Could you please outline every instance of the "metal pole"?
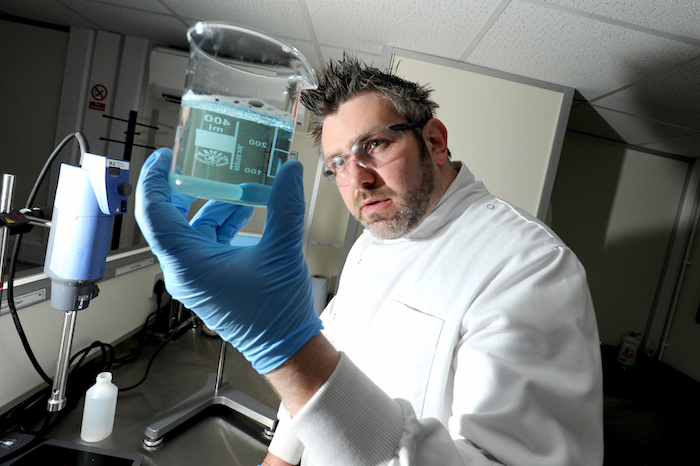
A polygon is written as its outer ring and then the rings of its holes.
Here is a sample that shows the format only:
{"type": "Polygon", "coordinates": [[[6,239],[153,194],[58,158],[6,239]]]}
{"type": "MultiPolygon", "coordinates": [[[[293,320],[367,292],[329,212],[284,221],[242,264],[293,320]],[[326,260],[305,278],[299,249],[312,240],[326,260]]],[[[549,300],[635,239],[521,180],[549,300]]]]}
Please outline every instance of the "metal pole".
{"type": "Polygon", "coordinates": [[[65,393],[70,355],[77,311],[65,311],[64,322],[57,364],[56,375],[55,373],[52,389],[51,396],[47,404],[47,410],[50,412],[56,412],[60,411],[65,407],[66,401],[65,393]]]}
{"type": "Polygon", "coordinates": [[[215,386],[215,391],[214,395],[218,396],[220,388],[221,388],[223,381],[225,362],[225,358],[227,346],[227,342],[222,339],[218,365],[217,370],[215,386]]]}
{"type": "MultiPolygon", "coordinates": [[[[12,201],[14,192],[15,176],[10,174],[4,174],[3,177],[2,192],[0,198],[0,213],[6,214],[11,212],[12,206],[12,201]]],[[[1,228],[0,235],[0,299],[2,293],[5,274],[5,262],[10,233],[8,228],[1,228]]]]}

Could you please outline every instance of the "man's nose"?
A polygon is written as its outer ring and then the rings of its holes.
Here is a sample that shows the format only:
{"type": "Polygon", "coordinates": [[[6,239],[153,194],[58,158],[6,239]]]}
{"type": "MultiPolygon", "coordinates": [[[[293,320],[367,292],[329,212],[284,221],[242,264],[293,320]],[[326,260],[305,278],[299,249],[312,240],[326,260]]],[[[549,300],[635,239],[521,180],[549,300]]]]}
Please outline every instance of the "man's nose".
{"type": "Polygon", "coordinates": [[[359,189],[366,188],[374,183],[376,179],[376,174],[373,169],[369,167],[361,161],[354,158],[348,161],[348,184],[355,189],[359,189]]]}

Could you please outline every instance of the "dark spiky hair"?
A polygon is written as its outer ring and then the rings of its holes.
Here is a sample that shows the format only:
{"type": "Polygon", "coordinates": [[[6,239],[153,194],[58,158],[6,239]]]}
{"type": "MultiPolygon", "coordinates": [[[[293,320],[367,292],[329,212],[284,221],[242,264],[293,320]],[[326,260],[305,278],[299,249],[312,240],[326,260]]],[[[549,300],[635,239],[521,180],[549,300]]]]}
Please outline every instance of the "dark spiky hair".
{"type": "Polygon", "coordinates": [[[425,122],[432,118],[439,105],[429,98],[432,89],[398,77],[392,69],[386,72],[365,64],[353,56],[344,54],[342,60],[332,60],[321,71],[318,76],[319,85],[317,89],[302,91],[301,103],[310,111],[312,119],[312,133],[316,147],[321,153],[321,138],[324,119],[337,112],[341,104],[359,95],[366,93],[376,93],[391,102],[398,113],[403,116],[410,122],[425,122]]]}

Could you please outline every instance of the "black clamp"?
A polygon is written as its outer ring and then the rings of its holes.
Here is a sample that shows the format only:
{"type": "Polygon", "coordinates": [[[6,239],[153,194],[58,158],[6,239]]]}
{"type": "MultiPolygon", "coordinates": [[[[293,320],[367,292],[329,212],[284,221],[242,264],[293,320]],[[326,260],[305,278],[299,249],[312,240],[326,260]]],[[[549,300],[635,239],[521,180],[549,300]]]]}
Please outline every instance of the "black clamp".
{"type": "Polygon", "coordinates": [[[51,209],[32,208],[34,209],[22,209],[19,211],[14,211],[7,213],[0,213],[0,227],[5,227],[9,229],[11,235],[27,233],[35,226],[50,226],[51,209]]]}

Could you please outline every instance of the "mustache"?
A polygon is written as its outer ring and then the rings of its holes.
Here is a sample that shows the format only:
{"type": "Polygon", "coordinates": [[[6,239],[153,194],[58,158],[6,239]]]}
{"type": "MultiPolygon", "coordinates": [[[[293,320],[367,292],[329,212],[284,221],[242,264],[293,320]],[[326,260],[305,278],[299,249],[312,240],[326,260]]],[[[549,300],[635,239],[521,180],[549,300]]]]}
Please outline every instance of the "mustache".
{"type": "Polygon", "coordinates": [[[357,193],[354,199],[354,206],[357,208],[361,207],[365,200],[374,197],[394,197],[396,193],[395,191],[383,185],[382,187],[370,189],[364,189],[357,193]]]}

